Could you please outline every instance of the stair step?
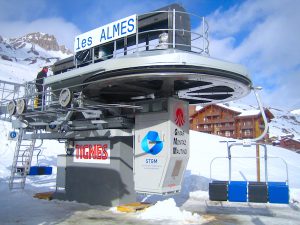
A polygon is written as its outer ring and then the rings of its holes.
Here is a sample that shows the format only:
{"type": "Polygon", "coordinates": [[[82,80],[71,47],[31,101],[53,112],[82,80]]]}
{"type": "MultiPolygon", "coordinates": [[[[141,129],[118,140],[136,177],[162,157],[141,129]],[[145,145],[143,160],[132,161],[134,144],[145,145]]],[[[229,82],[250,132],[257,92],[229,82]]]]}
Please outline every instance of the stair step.
{"type": "Polygon", "coordinates": [[[36,134],[37,132],[38,131],[34,131],[26,132],[27,131],[21,129],[19,133],[18,141],[15,150],[15,154],[12,167],[11,169],[12,171],[12,175],[10,178],[9,183],[9,187],[11,190],[14,189],[24,189],[25,185],[26,178],[30,170],[29,166],[30,166],[32,160],[35,142],[36,141],[35,139],[31,140],[23,140],[23,135],[28,134],[36,134]]]}

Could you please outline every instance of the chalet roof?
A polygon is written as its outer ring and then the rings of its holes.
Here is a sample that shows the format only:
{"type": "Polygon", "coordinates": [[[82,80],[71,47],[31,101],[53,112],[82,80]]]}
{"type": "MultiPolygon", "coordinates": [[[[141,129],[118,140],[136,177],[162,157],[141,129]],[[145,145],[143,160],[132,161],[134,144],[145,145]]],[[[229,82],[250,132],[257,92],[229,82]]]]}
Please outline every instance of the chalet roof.
{"type": "MultiPolygon", "coordinates": [[[[217,104],[212,104],[218,107],[224,108],[238,115],[235,116],[240,117],[257,116],[258,116],[261,114],[260,110],[257,109],[247,110],[236,107],[228,106],[224,104],[219,103],[217,104]]],[[[204,110],[211,105],[206,105],[208,106],[200,107],[196,107],[196,112],[190,117],[192,117],[199,113],[203,110],[204,110]]],[[[265,110],[266,115],[269,119],[273,119],[274,117],[274,115],[269,110],[265,108],[264,110],[265,110]]]]}
{"type": "MultiPolygon", "coordinates": [[[[260,110],[246,110],[244,111],[236,117],[241,117],[256,116],[260,116],[261,114],[260,110]]],[[[269,109],[265,108],[264,109],[265,113],[267,118],[269,119],[273,119],[274,117],[274,116],[269,109]]]]}
{"type": "Polygon", "coordinates": [[[218,103],[219,104],[215,104],[217,105],[224,108],[235,112],[240,113],[244,112],[244,110],[240,108],[236,107],[228,106],[224,104],[218,103]]]}
{"type": "Polygon", "coordinates": [[[248,111],[243,111],[242,113],[238,115],[239,117],[250,116],[255,116],[260,114],[261,113],[260,110],[246,110],[248,111]]]}

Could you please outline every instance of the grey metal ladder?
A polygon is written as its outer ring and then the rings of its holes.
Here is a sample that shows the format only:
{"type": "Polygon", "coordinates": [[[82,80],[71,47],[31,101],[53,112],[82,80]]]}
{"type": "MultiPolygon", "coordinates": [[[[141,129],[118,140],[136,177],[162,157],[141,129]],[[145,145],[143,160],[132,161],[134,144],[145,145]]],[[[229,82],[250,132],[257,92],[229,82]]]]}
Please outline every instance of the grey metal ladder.
{"type": "MultiPolygon", "coordinates": [[[[27,175],[29,174],[33,153],[35,149],[35,147],[36,139],[24,140],[24,135],[29,132],[25,129],[20,128],[19,133],[16,145],[11,171],[11,175],[9,181],[9,188],[10,190],[15,189],[24,189],[27,175]]],[[[37,134],[37,130],[32,130],[34,131],[29,131],[33,134],[37,134]]]]}

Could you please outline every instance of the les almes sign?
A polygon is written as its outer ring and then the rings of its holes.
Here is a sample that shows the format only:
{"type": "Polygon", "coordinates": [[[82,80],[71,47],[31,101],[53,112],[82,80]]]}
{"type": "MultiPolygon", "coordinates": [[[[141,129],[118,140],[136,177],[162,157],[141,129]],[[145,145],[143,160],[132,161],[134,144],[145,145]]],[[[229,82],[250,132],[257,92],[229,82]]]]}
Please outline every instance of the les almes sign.
{"type": "Polygon", "coordinates": [[[74,47],[74,51],[75,53],[101,44],[121,38],[132,34],[136,33],[136,25],[137,27],[136,20],[136,15],[132,15],[130,16],[111,23],[95,29],[79,35],[75,37],[74,47]]]}

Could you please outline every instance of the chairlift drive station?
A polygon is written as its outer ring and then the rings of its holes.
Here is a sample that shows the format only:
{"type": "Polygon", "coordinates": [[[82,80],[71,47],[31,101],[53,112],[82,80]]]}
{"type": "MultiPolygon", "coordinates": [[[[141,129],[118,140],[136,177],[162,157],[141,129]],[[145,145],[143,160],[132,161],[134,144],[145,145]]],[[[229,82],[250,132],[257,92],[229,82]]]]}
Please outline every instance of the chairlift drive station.
{"type": "MultiPolygon", "coordinates": [[[[180,192],[182,180],[189,158],[189,119],[188,104],[207,104],[230,101],[249,94],[252,84],[247,71],[243,66],[209,57],[208,25],[205,18],[187,13],[183,7],[173,4],[142,15],[133,15],[101,27],[77,36],[74,56],[57,62],[52,67],[53,75],[44,79],[42,104],[36,105],[35,81],[26,83],[24,96],[11,101],[7,107],[10,118],[14,118],[13,127],[20,130],[17,143],[10,181],[10,188],[13,189],[16,183],[17,172],[15,170],[20,149],[24,140],[31,140],[30,153],[35,149],[35,139],[56,139],[65,142],[67,155],[58,156],[57,191],[53,196],[57,198],[110,206],[134,202],[136,192],[148,194],[172,194],[180,192]],[[115,30],[111,40],[96,44],[92,41],[102,39],[103,31],[115,30]],[[120,24],[128,25],[128,35],[124,35],[120,24]],[[103,189],[105,193],[99,194],[99,190],[103,189]],[[114,186],[107,189],[107,184],[114,186]]],[[[30,166],[32,155],[29,155],[25,169],[27,173],[30,166]]],[[[24,189],[26,174],[21,180],[24,189]]],[[[105,39],[110,35],[106,33],[105,39]]]]}

